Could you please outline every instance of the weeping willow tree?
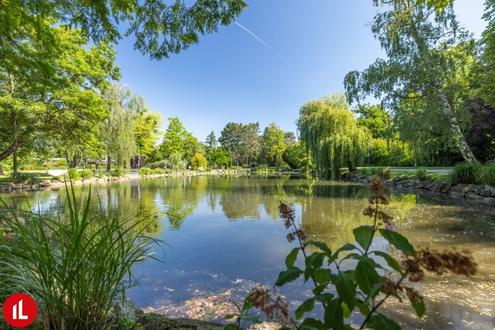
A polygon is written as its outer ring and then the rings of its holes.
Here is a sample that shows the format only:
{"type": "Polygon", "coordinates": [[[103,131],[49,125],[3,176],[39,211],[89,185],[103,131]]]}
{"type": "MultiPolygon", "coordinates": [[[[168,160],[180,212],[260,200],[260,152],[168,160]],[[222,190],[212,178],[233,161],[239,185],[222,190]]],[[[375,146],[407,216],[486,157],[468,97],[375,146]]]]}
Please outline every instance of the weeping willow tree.
{"type": "Polygon", "coordinates": [[[311,101],[302,106],[298,123],[298,127],[300,134],[300,138],[302,142],[312,158],[315,169],[320,177],[330,179],[334,179],[339,177],[341,167],[348,167],[351,171],[362,160],[367,150],[367,132],[362,128],[357,125],[357,122],[343,94],[335,94],[318,100],[311,101]]]}

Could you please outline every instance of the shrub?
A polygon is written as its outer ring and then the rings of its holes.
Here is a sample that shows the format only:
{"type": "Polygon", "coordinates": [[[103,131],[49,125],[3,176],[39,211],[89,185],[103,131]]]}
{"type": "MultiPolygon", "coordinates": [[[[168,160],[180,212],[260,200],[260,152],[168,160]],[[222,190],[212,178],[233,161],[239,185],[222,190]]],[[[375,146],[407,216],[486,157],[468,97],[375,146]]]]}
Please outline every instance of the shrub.
{"type": "Polygon", "coordinates": [[[113,177],[121,177],[125,176],[126,172],[127,171],[123,168],[119,167],[112,170],[111,171],[110,175],[113,177]]]}
{"type": "Polygon", "coordinates": [[[480,179],[480,183],[486,184],[490,185],[495,186],[495,163],[491,162],[492,163],[488,163],[482,167],[481,168],[480,179]]]}
{"type": "Polygon", "coordinates": [[[426,169],[422,167],[423,168],[418,168],[415,173],[415,176],[420,180],[426,180],[428,179],[428,175],[426,169]]]}
{"type": "Polygon", "coordinates": [[[85,179],[89,179],[93,177],[93,171],[89,169],[84,169],[80,171],[80,175],[82,179],[87,180],[85,179]]]}
{"type": "Polygon", "coordinates": [[[473,163],[469,163],[463,162],[465,163],[460,163],[455,166],[451,175],[451,182],[454,184],[475,184],[479,182],[481,169],[479,165],[473,163]]]}
{"type": "Polygon", "coordinates": [[[372,174],[372,169],[367,167],[365,167],[361,169],[362,176],[363,175],[368,176],[372,174]]]}
{"type": "Polygon", "coordinates": [[[377,169],[376,174],[382,179],[386,180],[390,179],[391,175],[390,168],[386,167],[380,167],[378,168],[377,169]]]}
{"type": "Polygon", "coordinates": [[[161,175],[169,173],[171,173],[171,170],[169,170],[161,168],[157,168],[152,170],[152,174],[157,174],[161,175]]]}
{"type": "Polygon", "coordinates": [[[138,174],[143,176],[150,175],[154,172],[153,170],[149,168],[143,168],[145,167],[138,169],[138,174]]]}
{"type": "Polygon", "coordinates": [[[201,153],[197,153],[192,157],[191,164],[193,169],[198,170],[206,169],[208,165],[208,162],[206,158],[201,153]]]}
{"type": "MultiPolygon", "coordinates": [[[[439,274],[450,272],[456,274],[471,276],[476,273],[477,265],[467,252],[438,252],[426,249],[416,250],[403,235],[397,232],[391,217],[382,211],[383,207],[388,204],[388,198],[384,194],[384,187],[382,181],[374,180],[369,184],[375,193],[369,198],[369,206],[364,210],[364,215],[370,218],[370,224],[358,227],[353,230],[355,242],[345,244],[334,251],[324,242],[308,240],[304,230],[297,225],[296,211],[285,203],[280,204],[280,217],[288,231],[287,241],[297,243],[285,259],[286,270],[281,271],[274,285],[280,287],[302,278],[314,287],[310,295],[294,312],[294,319],[290,314],[287,303],[279,296],[274,295],[270,289],[260,286],[255,286],[246,298],[235,323],[228,325],[228,329],[241,329],[245,320],[254,320],[249,310],[256,308],[260,310],[270,319],[276,320],[288,329],[400,329],[399,324],[385,316],[379,308],[388,298],[397,297],[401,301],[409,300],[418,317],[423,317],[425,310],[424,299],[412,284],[423,280],[426,271],[439,274]],[[397,253],[391,254],[373,244],[376,235],[380,235],[397,253]],[[362,315],[357,326],[351,326],[350,318],[356,320],[357,312],[362,315]],[[323,309],[323,313],[312,312],[318,304],[323,309]],[[311,317],[304,319],[305,313],[310,313],[311,317]],[[401,260],[396,259],[395,255],[400,256],[401,260]]],[[[308,288],[300,279],[301,288],[308,288]]]]}
{"type": "Polygon", "coordinates": [[[167,160],[163,160],[159,161],[147,164],[147,168],[148,167],[152,169],[159,168],[164,168],[168,167],[169,163],[169,161],[167,160]]]}
{"type": "Polygon", "coordinates": [[[1,220],[15,234],[13,239],[0,240],[0,279],[1,295],[8,295],[22,290],[33,295],[40,309],[38,320],[40,328],[51,329],[107,329],[109,325],[112,306],[121,299],[125,299],[126,290],[132,284],[128,281],[132,266],[151,255],[150,239],[144,235],[149,221],[142,217],[131,217],[124,219],[108,215],[104,212],[91,212],[91,191],[83,203],[77,200],[72,189],[66,188],[68,212],[68,219],[53,218],[30,212],[22,212],[4,202],[5,209],[9,211],[1,214],[1,220]]]}
{"type": "Polygon", "coordinates": [[[80,173],[77,169],[73,168],[70,168],[68,171],[68,173],[69,179],[74,180],[79,180],[81,177],[80,173]]]}

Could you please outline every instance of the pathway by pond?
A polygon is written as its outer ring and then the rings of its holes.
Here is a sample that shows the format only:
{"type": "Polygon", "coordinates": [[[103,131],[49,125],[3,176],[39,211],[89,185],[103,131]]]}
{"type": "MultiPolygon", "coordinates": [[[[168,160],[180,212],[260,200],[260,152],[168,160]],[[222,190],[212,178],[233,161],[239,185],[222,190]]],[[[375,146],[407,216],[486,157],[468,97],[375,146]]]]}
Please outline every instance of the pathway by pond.
{"type": "MultiPolygon", "coordinates": [[[[165,241],[168,247],[156,247],[155,252],[165,263],[149,260],[134,268],[135,282],[128,295],[139,307],[166,313],[172,316],[202,317],[208,319],[220,319],[223,313],[230,313],[232,307],[228,301],[241,299],[255,282],[272,286],[280,270],[284,269],[284,258],[292,246],[286,240],[285,228],[278,219],[278,207],[280,199],[292,203],[305,231],[312,237],[326,242],[333,248],[353,239],[352,229],[369,221],[361,213],[367,204],[368,188],[353,184],[283,178],[261,178],[182,177],[139,180],[93,188],[95,201],[99,198],[105,210],[126,217],[142,212],[152,215],[156,221],[149,228],[150,234],[165,241]]],[[[406,328],[445,329],[492,329],[495,325],[495,217],[456,206],[425,201],[413,195],[391,196],[390,212],[394,215],[401,231],[416,245],[440,250],[451,248],[471,250],[480,267],[476,278],[469,279],[453,276],[439,277],[429,276],[421,289],[427,298],[427,313],[422,321],[415,320],[411,307],[392,301],[386,306],[388,313],[406,328]]],[[[55,214],[64,212],[65,193],[61,191],[18,192],[0,195],[15,204],[39,207],[45,212],[55,214]]],[[[285,286],[280,292],[295,306],[303,300],[311,288],[298,285],[285,286]]],[[[88,187],[76,187],[78,194],[86,194],[88,187]]],[[[383,241],[379,239],[374,244],[387,248],[383,241]]]]}

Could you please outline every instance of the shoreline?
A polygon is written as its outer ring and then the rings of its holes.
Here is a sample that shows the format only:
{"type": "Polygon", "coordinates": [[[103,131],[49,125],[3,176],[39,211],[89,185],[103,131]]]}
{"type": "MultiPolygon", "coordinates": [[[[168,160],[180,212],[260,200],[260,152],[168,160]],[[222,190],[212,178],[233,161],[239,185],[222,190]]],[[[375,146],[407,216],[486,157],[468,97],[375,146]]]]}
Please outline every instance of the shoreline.
{"type": "MultiPolygon", "coordinates": [[[[399,193],[414,193],[420,196],[431,200],[452,202],[457,205],[482,211],[495,215],[495,187],[489,185],[459,184],[454,185],[442,182],[429,180],[423,180],[397,177],[392,179],[384,180],[385,188],[393,190],[399,193]]],[[[349,175],[346,180],[363,184],[367,184],[373,176],[357,175],[349,175]]]]}
{"type": "MultiPolygon", "coordinates": [[[[171,173],[142,175],[137,173],[131,173],[124,176],[117,177],[109,176],[94,177],[87,179],[81,179],[72,181],[73,186],[82,185],[93,185],[91,184],[101,185],[114,183],[125,182],[132,180],[137,180],[164,177],[181,177],[204,176],[244,176],[252,174],[250,169],[213,169],[215,170],[203,171],[199,171],[189,170],[171,173]]],[[[43,190],[58,189],[65,187],[65,180],[51,179],[53,180],[43,180],[37,183],[15,183],[11,182],[6,185],[0,185],[0,192],[4,192],[35,191],[43,190]]]]}

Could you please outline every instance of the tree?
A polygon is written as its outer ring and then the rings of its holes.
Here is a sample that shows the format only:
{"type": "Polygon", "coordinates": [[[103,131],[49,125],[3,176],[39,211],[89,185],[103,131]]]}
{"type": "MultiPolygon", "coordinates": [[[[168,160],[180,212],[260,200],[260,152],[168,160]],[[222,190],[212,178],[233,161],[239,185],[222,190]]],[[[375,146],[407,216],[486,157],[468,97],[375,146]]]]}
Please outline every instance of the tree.
{"type": "MultiPolygon", "coordinates": [[[[60,146],[85,145],[97,134],[97,124],[107,115],[105,103],[98,91],[106,87],[108,79],[118,77],[118,71],[114,64],[114,52],[104,42],[93,46],[87,46],[87,40],[80,31],[47,25],[51,32],[53,38],[40,42],[35,38],[31,30],[15,36],[14,42],[19,45],[19,49],[10,47],[1,48],[0,55],[0,146],[0,160],[13,156],[14,172],[17,172],[17,154],[20,149],[33,144],[35,138],[48,137],[60,146]],[[56,52],[48,49],[45,41],[58,48],[56,52]],[[29,59],[27,53],[34,58],[29,59]]],[[[49,24],[40,19],[39,24],[49,24]]]]}
{"type": "Polygon", "coordinates": [[[208,162],[206,158],[202,154],[198,152],[192,158],[191,162],[192,168],[196,170],[201,169],[206,169],[208,165],[208,162]]]}
{"type": "Polygon", "coordinates": [[[189,134],[178,117],[173,117],[169,119],[169,124],[164,136],[163,141],[160,147],[161,155],[164,159],[168,159],[172,154],[176,154],[180,156],[181,159],[183,159],[185,154],[185,140],[189,134]]]}
{"type": "MultiPolygon", "coordinates": [[[[20,54],[26,55],[33,65],[44,66],[43,59],[31,55],[18,40],[23,40],[26,35],[34,36],[34,40],[38,43],[45,43],[51,52],[57,50],[56,45],[52,45],[50,41],[55,38],[50,25],[78,27],[84,32],[85,36],[96,42],[103,41],[116,42],[124,36],[135,36],[134,47],[142,52],[148,54],[155,59],[160,59],[178,53],[190,45],[198,42],[200,35],[215,32],[220,24],[225,25],[231,24],[246,6],[245,2],[240,0],[198,1],[192,3],[180,0],[170,1],[155,1],[151,0],[135,1],[102,0],[98,1],[64,0],[55,2],[47,0],[28,0],[22,2],[7,0],[0,3],[0,49],[9,48],[20,54]],[[118,31],[124,29],[123,35],[118,31]]],[[[2,51],[0,57],[6,54],[2,51]]]]}
{"type": "Polygon", "coordinates": [[[301,169],[307,167],[308,163],[308,156],[306,151],[300,143],[297,142],[288,146],[285,151],[283,155],[283,160],[293,169],[301,169]]]}
{"type": "Polygon", "coordinates": [[[247,166],[251,165],[251,162],[257,159],[261,151],[261,144],[259,134],[259,123],[253,123],[245,124],[239,123],[234,123],[230,122],[223,129],[219,141],[223,148],[229,151],[233,159],[234,164],[247,166]]]}
{"type": "Polygon", "coordinates": [[[495,96],[493,92],[495,89],[495,0],[487,0],[485,13],[483,17],[487,22],[487,27],[483,33],[481,41],[482,53],[479,62],[477,63],[474,75],[474,88],[479,96],[481,96],[490,106],[495,106],[495,96]]]}
{"type": "Polygon", "coordinates": [[[205,144],[206,148],[207,151],[215,148],[218,146],[218,142],[215,135],[214,131],[211,131],[209,135],[206,138],[205,144]]]}
{"type": "Polygon", "coordinates": [[[367,150],[367,135],[365,130],[358,126],[344,95],[338,94],[337,94],[317,100],[309,102],[302,106],[297,124],[300,134],[301,141],[311,156],[317,172],[319,176],[329,179],[334,179],[339,177],[341,167],[346,166],[352,170],[359,164],[367,150]]]}
{"type": "Polygon", "coordinates": [[[146,160],[153,152],[157,139],[161,122],[161,115],[157,113],[149,112],[144,103],[144,101],[141,97],[137,97],[134,99],[136,111],[134,119],[134,133],[138,154],[146,160]]]}
{"type": "Polygon", "coordinates": [[[265,162],[271,165],[275,165],[279,166],[282,159],[283,154],[286,148],[286,145],[284,137],[284,131],[280,128],[274,123],[273,123],[266,127],[263,134],[261,143],[262,147],[262,156],[265,162]]]}
{"type": "Polygon", "coordinates": [[[290,131],[288,132],[284,132],[284,141],[287,146],[290,146],[298,142],[295,135],[294,132],[290,132],[290,131]]]}
{"type": "Polygon", "coordinates": [[[367,128],[370,132],[373,138],[381,138],[386,139],[391,137],[393,128],[392,127],[392,119],[383,107],[379,105],[359,105],[356,111],[359,115],[358,120],[358,124],[367,128]]]}
{"type": "Polygon", "coordinates": [[[131,158],[136,155],[138,150],[134,133],[135,131],[136,102],[134,97],[129,89],[119,85],[115,84],[105,91],[105,97],[108,103],[109,115],[103,122],[101,128],[101,135],[105,150],[107,161],[107,171],[111,170],[112,161],[114,161],[120,166],[127,167],[131,158]]]}
{"type": "Polygon", "coordinates": [[[217,148],[211,149],[210,149],[207,154],[207,158],[209,163],[211,167],[216,168],[229,168],[232,164],[232,158],[230,152],[224,148],[220,147],[217,148]]]}
{"type": "Polygon", "coordinates": [[[467,134],[467,138],[473,149],[473,151],[480,160],[484,162],[495,159],[495,106],[491,106],[486,104],[483,99],[479,98],[466,101],[466,106],[472,114],[472,122],[467,134]]]}
{"type": "Polygon", "coordinates": [[[467,51],[472,51],[473,47],[468,34],[459,28],[451,4],[440,10],[428,7],[422,0],[419,4],[416,0],[373,0],[377,7],[385,6],[386,10],[376,14],[372,30],[386,53],[387,59],[379,59],[363,72],[350,72],[345,79],[346,90],[350,101],[357,101],[370,94],[378,98],[384,97],[384,104],[394,111],[402,101],[408,98],[423,98],[426,103],[425,111],[435,108],[442,109],[444,118],[449,124],[453,140],[465,160],[469,162],[477,162],[464,136],[454,107],[459,103],[459,95],[464,90],[448,87],[456,87],[456,84],[448,84],[463,74],[464,67],[469,65],[464,61],[471,60],[469,56],[453,58],[450,50],[458,46],[467,51]]]}

